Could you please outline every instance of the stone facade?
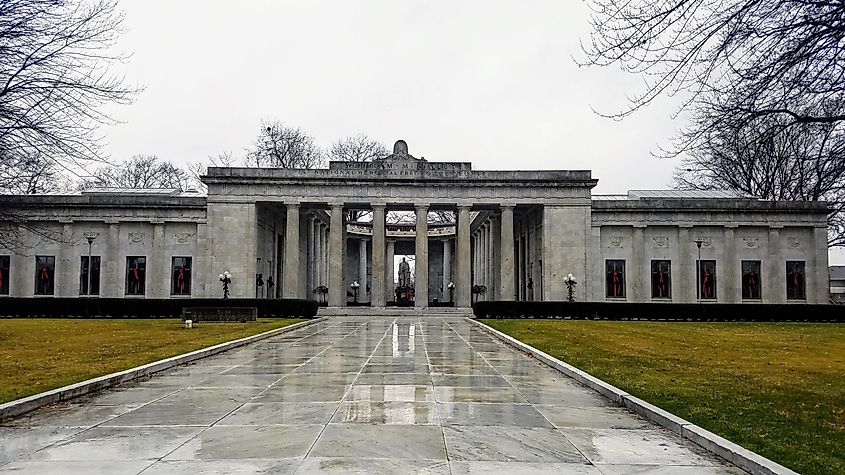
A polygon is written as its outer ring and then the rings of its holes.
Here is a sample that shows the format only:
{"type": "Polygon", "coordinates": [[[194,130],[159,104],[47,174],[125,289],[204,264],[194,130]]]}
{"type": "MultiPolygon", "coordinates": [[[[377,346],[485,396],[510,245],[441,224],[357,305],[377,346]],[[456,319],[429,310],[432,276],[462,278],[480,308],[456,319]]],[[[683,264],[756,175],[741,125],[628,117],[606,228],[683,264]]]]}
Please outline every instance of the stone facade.
{"type": "Polygon", "coordinates": [[[232,297],[318,298],[315,288],[328,288],[327,304],[340,307],[352,301],[350,283],[360,282],[359,301],[382,307],[394,299],[394,255],[414,254],[416,305],[448,301],[451,282],[457,306],[470,306],[473,285],[487,287],[477,298],[491,300],[565,300],[563,277],[571,272],[578,281],[576,300],[644,302],[827,302],[826,205],[818,202],[775,203],[741,198],[703,197],[695,194],[634,192],[616,197],[591,196],[597,182],[588,171],[475,171],[469,163],[430,162],[412,157],[401,140],[390,157],[370,163],[331,162],[328,169],[310,170],[210,168],[206,177],[208,197],[179,192],[97,190],[69,196],[4,196],[0,265],[8,295],[27,297],[38,293],[59,296],[84,295],[88,246],[85,235],[96,236],[90,249],[95,267],[100,257],[99,294],[111,297],[213,297],[221,294],[217,275],[227,269],[234,277],[230,288],[232,297]],[[400,226],[385,224],[385,216],[394,209],[416,213],[416,223],[400,226]],[[457,222],[451,226],[428,223],[429,211],[454,211],[457,222]],[[350,209],[372,211],[372,222],[346,223],[350,209]],[[132,273],[143,267],[143,290],[132,273]]]}

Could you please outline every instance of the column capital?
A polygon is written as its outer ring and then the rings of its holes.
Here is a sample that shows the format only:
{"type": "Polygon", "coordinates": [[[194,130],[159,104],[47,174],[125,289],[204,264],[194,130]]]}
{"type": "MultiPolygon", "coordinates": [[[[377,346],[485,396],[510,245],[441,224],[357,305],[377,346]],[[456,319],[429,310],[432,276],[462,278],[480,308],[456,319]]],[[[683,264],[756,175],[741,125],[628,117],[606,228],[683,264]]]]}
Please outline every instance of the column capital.
{"type": "Polygon", "coordinates": [[[516,204],[514,203],[501,203],[498,205],[500,209],[511,209],[511,210],[516,207],[516,204]]]}
{"type": "Polygon", "coordinates": [[[464,209],[470,209],[473,207],[473,203],[470,201],[460,201],[456,203],[456,206],[459,210],[464,209]]]}
{"type": "Polygon", "coordinates": [[[677,227],[683,229],[690,229],[694,227],[692,224],[684,223],[680,224],[678,224],[677,227]]]}
{"type": "Polygon", "coordinates": [[[345,207],[345,203],[341,201],[340,202],[336,201],[332,202],[328,202],[327,204],[331,209],[335,209],[339,208],[341,209],[345,207]]]}
{"type": "Polygon", "coordinates": [[[640,230],[640,231],[646,228],[648,226],[644,224],[635,224],[632,226],[634,229],[635,230],[640,230]]]}
{"type": "Polygon", "coordinates": [[[386,209],[387,207],[387,203],[385,202],[373,202],[369,204],[372,209],[386,209]]]}
{"type": "Polygon", "coordinates": [[[739,227],[739,225],[735,224],[728,224],[724,225],[724,228],[729,229],[735,229],[739,227]]]}
{"type": "Polygon", "coordinates": [[[283,201],[284,205],[289,208],[292,207],[294,207],[299,208],[301,205],[302,204],[298,201],[283,201]]]}
{"type": "Polygon", "coordinates": [[[426,210],[426,211],[430,208],[430,204],[428,203],[414,203],[414,208],[417,210],[426,210]]]}
{"type": "Polygon", "coordinates": [[[779,230],[784,228],[784,226],[782,225],[769,225],[769,229],[772,230],[779,230]]]}

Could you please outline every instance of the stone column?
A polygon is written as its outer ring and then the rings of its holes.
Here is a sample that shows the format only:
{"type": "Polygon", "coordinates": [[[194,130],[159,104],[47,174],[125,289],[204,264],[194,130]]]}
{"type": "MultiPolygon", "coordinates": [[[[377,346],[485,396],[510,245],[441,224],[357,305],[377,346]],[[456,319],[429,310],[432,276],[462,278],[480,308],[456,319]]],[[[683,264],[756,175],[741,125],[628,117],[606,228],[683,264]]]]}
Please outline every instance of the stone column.
{"type": "Polygon", "coordinates": [[[673,266],[672,287],[673,301],[681,303],[695,303],[698,289],[697,288],[697,268],[696,264],[697,256],[697,249],[690,236],[691,225],[680,225],[678,229],[678,262],[677,266],[673,266]]]}
{"type": "Polygon", "coordinates": [[[327,227],[323,222],[319,222],[319,265],[320,271],[318,276],[319,280],[319,286],[327,286],[328,281],[327,276],[327,227]]]}
{"type": "Polygon", "coordinates": [[[739,273],[740,271],[740,263],[737,258],[736,249],[735,231],[736,225],[730,225],[724,227],[724,259],[725,263],[722,267],[724,298],[723,302],[730,303],[736,303],[740,302],[741,289],[739,273]]]}
{"type": "Polygon", "coordinates": [[[646,292],[647,285],[644,285],[645,275],[645,252],[644,233],[645,225],[634,225],[633,229],[632,250],[633,261],[631,267],[628,271],[628,282],[631,284],[630,288],[631,294],[628,300],[634,302],[646,302],[648,299],[646,292]]]}
{"type": "Polygon", "coordinates": [[[768,246],[768,259],[763,261],[761,265],[761,273],[768,274],[762,276],[761,283],[762,287],[761,292],[764,303],[784,303],[786,291],[785,262],[782,257],[782,250],[780,232],[780,227],[769,227],[768,246]]]}
{"type": "Polygon", "coordinates": [[[208,252],[207,238],[208,228],[205,223],[197,223],[197,231],[196,250],[194,256],[191,294],[195,297],[212,297],[213,289],[213,284],[210,280],[210,275],[216,275],[211,267],[213,265],[208,252]]]}
{"type": "Polygon", "coordinates": [[[808,256],[813,265],[811,269],[805,269],[805,284],[808,303],[826,304],[830,303],[830,287],[828,265],[828,242],[827,227],[824,225],[814,227],[812,239],[808,245],[809,249],[808,256]]]}
{"type": "Polygon", "coordinates": [[[501,258],[500,263],[500,293],[499,298],[502,300],[515,300],[515,290],[514,283],[515,279],[514,270],[514,252],[513,205],[503,205],[501,208],[501,249],[500,254],[501,258]]]}
{"type": "Polygon", "coordinates": [[[125,275],[121,274],[121,270],[125,264],[121,262],[121,258],[119,248],[119,222],[107,222],[108,226],[108,234],[106,244],[106,255],[103,261],[104,267],[104,271],[101,277],[101,295],[108,297],[119,297],[123,282],[125,282],[125,275]]]}
{"type": "Polygon", "coordinates": [[[305,298],[310,298],[313,294],[313,290],[318,284],[317,252],[318,246],[317,242],[318,234],[316,219],[310,215],[307,220],[307,240],[306,245],[307,249],[306,290],[305,298]]]}
{"type": "Polygon", "coordinates": [[[359,240],[359,267],[358,282],[360,285],[358,292],[358,302],[368,302],[367,291],[367,265],[368,261],[367,256],[367,240],[363,238],[359,240]]]}
{"type": "Polygon", "coordinates": [[[471,275],[470,260],[471,256],[470,239],[470,212],[471,206],[463,205],[458,206],[456,246],[457,258],[456,262],[457,270],[454,281],[456,287],[455,291],[456,297],[456,306],[461,307],[471,307],[471,275]]]}
{"type": "MultiPolygon", "coordinates": [[[[73,285],[71,278],[72,274],[71,270],[73,266],[72,257],[72,249],[69,243],[73,241],[73,226],[72,221],[63,221],[62,239],[66,242],[61,243],[58,251],[57,266],[55,276],[54,289],[57,296],[63,297],[75,295],[79,295],[79,280],[75,281],[76,285],[73,285]]],[[[87,256],[87,241],[85,241],[85,256],[87,256]]]]}
{"type": "Polygon", "coordinates": [[[523,301],[526,300],[525,296],[526,292],[525,269],[525,241],[523,233],[523,225],[520,223],[516,240],[518,261],[518,268],[516,269],[517,281],[517,288],[516,290],[517,300],[523,301]]]}
{"type": "Polygon", "coordinates": [[[385,205],[372,205],[373,215],[372,227],[373,231],[372,246],[371,301],[371,306],[378,307],[384,307],[386,304],[386,297],[385,293],[386,285],[385,278],[387,273],[386,269],[385,228],[385,205]]]}
{"type": "MultiPolygon", "coordinates": [[[[596,225],[590,227],[591,236],[591,240],[588,251],[588,259],[587,268],[590,273],[589,280],[586,275],[584,278],[586,297],[586,301],[605,301],[605,280],[604,263],[601,257],[602,248],[601,239],[601,225],[596,225]]],[[[535,281],[535,293],[536,291],[538,282],[535,281]]]]}
{"type": "Polygon", "coordinates": [[[152,255],[147,264],[147,273],[149,285],[149,289],[148,296],[155,298],[162,298],[169,295],[170,278],[170,262],[166,262],[167,260],[164,251],[164,223],[160,221],[156,221],[152,223],[154,227],[153,232],[152,251],[152,255]]]}
{"type": "Polygon", "coordinates": [[[284,298],[299,298],[299,283],[301,278],[299,261],[300,253],[300,244],[299,215],[300,207],[298,203],[286,203],[286,227],[284,245],[283,295],[284,298]]]}
{"type": "Polygon", "coordinates": [[[427,204],[415,204],[416,217],[415,240],[415,284],[414,288],[415,302],[415,307],[427,307],[429,299],[428,294],[429,281],[428,280],[429,271],[428,266],[428,232],[427,217],[429,208],[427,204]]]}
{"type": "Polygon", "coordinates": [[[344,261],[345,255],[344,250],[345,244],[343,211],[343,204],[336,204],[331,204],[331,218],[329,230],[329,256],[328,263],[329,269],[328,280],[329,284],[328,305],[334,307],[341,307],[346,305],[346,295],[344,281],[344,261]]]}
{"type": "Polygon", "coordinates": [[[449,290],[448,285],[451,280],[451,247],[450,240],[446,239],[442,241],[443,243],[443,263],[442,267],[443,269],[442,296],[441,300],[445,302],[448,301],[449,295],[449,290]]]}
{"type": "Polygon", "coordinates": [[[395,299],[394,290],[394,277],[395,279],[394,270],[395,246],[395,241],[389,238],[386,242],[386,252],[385,271],[386,275],[385,280],[385,296],[386,300],[392,301],[395,299]]]}
{"type": "Polygon", "coordinates": [[[501,228],[500,217],[496,216],[491,221],[490,262],[490,266],[492,277],[488,290],[491,299],[496,300],[500,299],[501,281],[501,272],[499,268],[501,260],[501,228]]]}

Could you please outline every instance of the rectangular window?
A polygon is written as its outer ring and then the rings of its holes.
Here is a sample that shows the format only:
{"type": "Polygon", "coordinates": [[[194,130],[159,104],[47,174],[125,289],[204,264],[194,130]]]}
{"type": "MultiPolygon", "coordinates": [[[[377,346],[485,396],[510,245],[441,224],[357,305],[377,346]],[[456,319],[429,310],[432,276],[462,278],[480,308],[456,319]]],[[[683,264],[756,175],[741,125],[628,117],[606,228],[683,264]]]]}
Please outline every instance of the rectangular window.
{"type": "Polygon", "coordinates": [[[89,276],[89,269],[88,256],[81,256],[79,292],[82,295],[99,295],[100,279],[100,263],[101,261],[100,256],[91,256],[91,260],[92,264],[91,269],[91,273],[89,276]],[[89,294],[89,282],[91,287],[89,294]]]}
{"type": "Polygon", "coordinates": [[[55,264],[55,256],[35,256],[35,295],[54,295],[55,264]]]}
{"type": "Polygon", "coordinates": [[[761,261],[741,261],[742,281],[742,299],[753,300],[761,299],[761,277],[760,275],[761,261]]]}
{"type": "Polygon", "coordinates": [[[125,292],[126,295],[145,295],[145,278],[146,258],[143,256],[129,256],[127,259],[126,285],[125,292]]]}
{"type": "Polygon", "coordinates": [[[805,261],[786,261],[786,278],[787,300],[806,300],[805,285],[805,261]]]}
{"type": "Polygon", "coordinates": [[[190,295],[191,291],[191,257],[172,257],[172,272],[171,295],[190,295]]]}
{"type": "Polygon", "coordinates": [[[671,261],[667,260],[651,260],[651,276],[652,298],[671,298],[671,261]]]}
{"type": "Polygon", "coordinates": [[[701,260],[699,262],[697,295],[699,299],[715,300],[717,298],[716,289],[716,280],[717,276],[716,271],[716,260],[701,260]]]}
{"type": "Polygon", "coordinates": [[[6,255],[0,257],[0,295],[9,295],[10,291],[10,256],[6,255]]]}
{"type": "Polygon", "coordinates": [[[610,298],[625,298],[625,260],[606,260],[606,296],[610,298]]]}

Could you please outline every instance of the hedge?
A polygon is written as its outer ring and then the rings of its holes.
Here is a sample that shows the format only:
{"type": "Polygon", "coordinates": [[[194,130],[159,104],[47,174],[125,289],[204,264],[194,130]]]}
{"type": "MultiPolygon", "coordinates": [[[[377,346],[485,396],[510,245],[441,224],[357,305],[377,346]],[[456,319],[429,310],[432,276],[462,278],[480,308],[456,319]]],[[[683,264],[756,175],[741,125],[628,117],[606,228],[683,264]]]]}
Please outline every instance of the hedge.
{"type": "Polygon", "coordinates": [[[636,303],[544,301],[540,302],[524,301],[480,301],[473,304],[473,312],[476,317],[483,318],[554,318],[577,319],[618,320],[712,321],[760,321],[775,322],[780,321],[803,322],[845,322],[845,307],[837,305],[795,304],[727,304],[707,303],[703,304],[691,303],[636,303]]]}
{"type": "Polygon", "coordinates": [[[181,316],[183,307],[256,307],[259,317],[294,317],[313,318],[317,312],[317,304],[314,300],[291,299],[246,299],[238,298],[232,299],[210,298],[174,299],[128,298],[44,297],[24,298],[0,298],[0,317],[47,317],[51,318],[74,317],[153,318],[168,318],[181,316]]]}

